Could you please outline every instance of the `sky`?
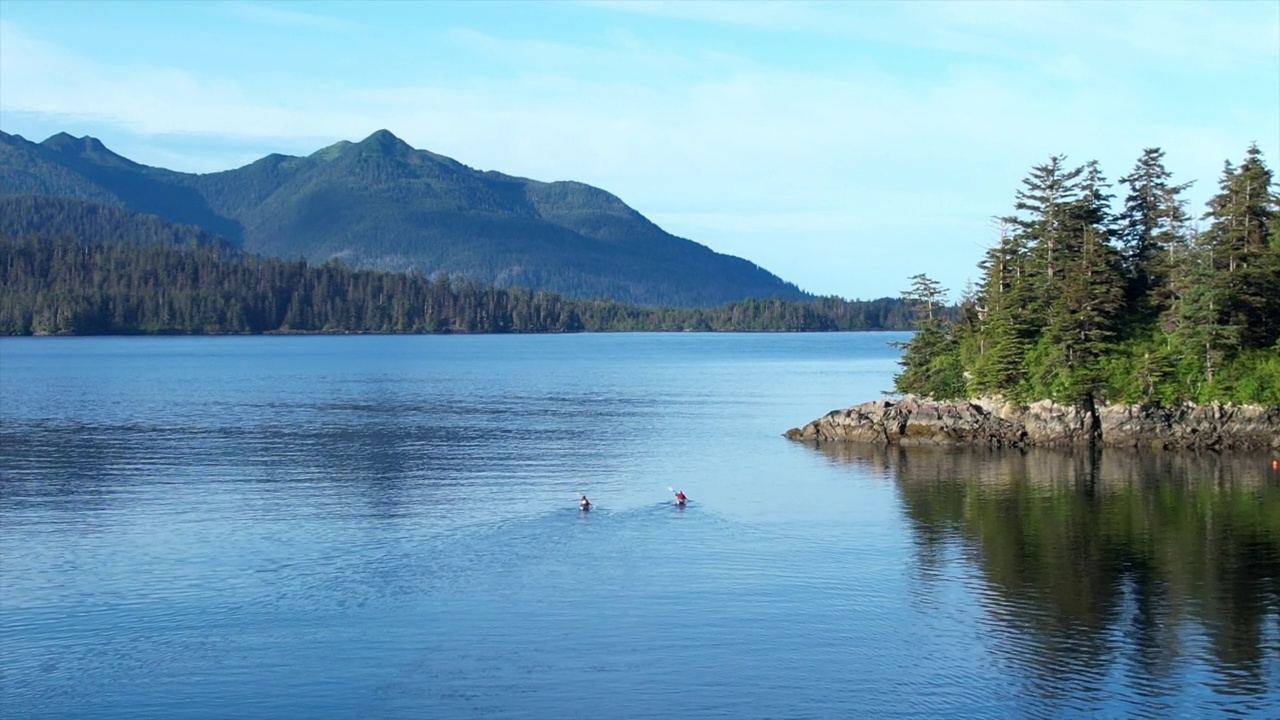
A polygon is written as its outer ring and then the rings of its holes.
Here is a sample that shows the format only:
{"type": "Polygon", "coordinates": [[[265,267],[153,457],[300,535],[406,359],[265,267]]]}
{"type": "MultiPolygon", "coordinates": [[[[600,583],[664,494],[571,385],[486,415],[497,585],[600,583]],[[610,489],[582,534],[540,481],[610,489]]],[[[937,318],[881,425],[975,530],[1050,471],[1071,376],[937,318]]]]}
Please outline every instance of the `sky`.
{"type": "Polygon", "coordinates": [[[1241,2],[589,2],[75,2],[4,0],[0,4],[0,129],[38,142],[58,132],[96,136],[115,152],[145,164],[200,174],[242,166],[272,152],[303,156],[339,140],[357,141],[380,129],[469,166],[547,181],[575,179],[607,190],[668,231],[757,264],[813,293],[863,299],[898,295],[915,273],[928,273],[958,297],[996,236],[992,217],[1012,213],[1015,192],[1032,166],[1063,153],[1073,165],[1096,159],[1112,182],[1129,173],[1144,147],[1162,147],[1175,182],[1196,181],[1186,195],[1196,216],[1216,189],[1225,161],[1239,162],[1255,142],[1273,169],[1280,170],[1280,0],[1241,2]]]}

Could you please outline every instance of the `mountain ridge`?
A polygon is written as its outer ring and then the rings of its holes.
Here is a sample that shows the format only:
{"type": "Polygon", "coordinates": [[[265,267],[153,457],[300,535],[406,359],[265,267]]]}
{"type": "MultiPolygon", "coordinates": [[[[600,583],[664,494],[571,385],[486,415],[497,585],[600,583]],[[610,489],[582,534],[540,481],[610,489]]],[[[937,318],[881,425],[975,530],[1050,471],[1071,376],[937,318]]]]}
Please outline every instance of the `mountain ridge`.
{"type": "Polygon", "coordinates": [[[745,259],[716,252],[696,242],[669,234],[609,191],[572,180],[547,182],[471,168],[458,160],[413,147],[384,128],[357,142],[339,141],[301,157],[274,153],[238,168],[206,174],[185,173],[140,164],[111,151],[98,139],[58,133],[38,144],[0,130],[0,193],[50,195],[106,203],[204,229],[251,253],[321,262],[337,259],[359,268],[459,275],[494,284],[549,290],[570,297],[602,297],[649,305],[709,306],[747,298],[809,299],[813,296],[745,259]]]}

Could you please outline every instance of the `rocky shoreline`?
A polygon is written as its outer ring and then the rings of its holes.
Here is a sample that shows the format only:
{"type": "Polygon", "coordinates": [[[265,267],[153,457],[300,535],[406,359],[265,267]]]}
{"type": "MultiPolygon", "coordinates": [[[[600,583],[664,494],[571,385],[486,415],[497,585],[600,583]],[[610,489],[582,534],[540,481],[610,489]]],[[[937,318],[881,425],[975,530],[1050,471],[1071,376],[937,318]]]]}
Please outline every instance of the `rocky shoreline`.
{"type": "Polygon", "coordinates": [[[962,445],[992,447],[1059,447],[1098,446],[1170,449],[1280,449],[1280,408],[1212,403],[1169,407],[1130,405],[1081,406],[1060,404],[1045,400],[1023,405],[995,398],[948,401],[936,401],[909,395],[897,399],[872,401],[838,410],[785,433],[788,438],[808,442],[857,442],[881,445],[962,445]]]}

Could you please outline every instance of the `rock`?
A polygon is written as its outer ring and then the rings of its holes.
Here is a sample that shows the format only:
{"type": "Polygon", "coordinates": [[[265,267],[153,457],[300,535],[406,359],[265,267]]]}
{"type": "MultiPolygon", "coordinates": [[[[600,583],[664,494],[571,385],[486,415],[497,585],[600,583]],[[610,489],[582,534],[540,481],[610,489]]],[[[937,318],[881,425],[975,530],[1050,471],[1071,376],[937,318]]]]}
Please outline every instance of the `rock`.
{"type": "Polygon", "coordinates": [[[1106,446],[1217,449],[1280,449],[1280,408],[1212,403],[1201,405],[1188,404],[1167,408],[1135,405],[1079,406],[1040,400],[1023,406],[997,397],[952,401],[936,401],[909,395],[895,400],[877,400],[830,412],[823,417],[784,433],[788,438],[810,442],[854,442],[884,445],[960,445],[1002,447],[1044,446],[1049,447],[1085,446],[1094,443],[1106,446]]]}

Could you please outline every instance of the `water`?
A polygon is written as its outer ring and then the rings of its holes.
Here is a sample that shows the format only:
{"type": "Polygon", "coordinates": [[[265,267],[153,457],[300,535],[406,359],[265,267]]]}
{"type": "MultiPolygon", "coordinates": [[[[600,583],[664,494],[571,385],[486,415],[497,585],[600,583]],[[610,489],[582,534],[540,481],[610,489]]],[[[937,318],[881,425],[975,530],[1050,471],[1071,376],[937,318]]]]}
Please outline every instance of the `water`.
{"type": "Polygon", "coordinates": [[[407,717],[1009,718],[1280,717],[1280,481],[1268,455],[1160,455],[811,448],[785,440],[780,433],[836,407],[878,396],[894,372],[893,334],[746,335],[642,334],[501,337],[44,338],[0,340],[0,715],[6,718],[407,717]],[[668,487],[684,488],[691,505],[674,508],[668,487]],[[598,505],[590,514],[576,510],[583,492],[598,505]]]}

